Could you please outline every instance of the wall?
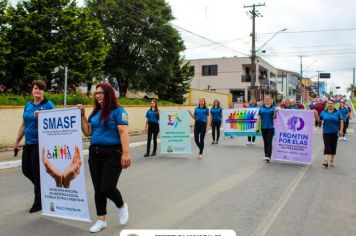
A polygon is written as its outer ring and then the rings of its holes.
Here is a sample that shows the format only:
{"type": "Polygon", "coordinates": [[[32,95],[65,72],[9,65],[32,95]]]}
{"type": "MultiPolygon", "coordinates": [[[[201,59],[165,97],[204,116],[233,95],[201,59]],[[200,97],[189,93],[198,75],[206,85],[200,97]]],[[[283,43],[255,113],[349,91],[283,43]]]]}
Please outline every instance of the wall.
{"type": "Polygon", "coordinates": [[[199,98],[205,98],[207,103],[207,105],[211,106],[212,105],[214,100],[216,99],[220,101],[220,103],[223,108],[227,108],[231,106],[232,102],[232,99],[231,94],[227,93],[223,93],[210,91],[203,90],[191,89],[190,93],[186,95],[187,99],[184,105],[197,106],[199,102],[199,98]]]}

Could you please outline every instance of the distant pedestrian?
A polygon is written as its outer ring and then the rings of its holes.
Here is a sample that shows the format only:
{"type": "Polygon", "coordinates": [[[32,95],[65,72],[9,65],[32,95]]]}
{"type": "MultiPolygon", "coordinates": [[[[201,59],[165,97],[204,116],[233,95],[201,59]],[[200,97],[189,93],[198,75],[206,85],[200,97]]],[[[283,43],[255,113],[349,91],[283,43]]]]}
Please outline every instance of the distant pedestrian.
{"type": "Polygon", "coordinates": [[[211,120],[212,133],[212,137],[213,139],[212,144],[218,144],[220,135],[220,129],[222,122],[222,108],[220,107],[220,103],[218,100],[214,100],[213,106],[210,110],[210,114],[211,116],[210,120],[211,120]]]}
{"type": "Polygon", "coordinates": [[[107,227],[106,217],[107,213],[107,199],[110,199],[118,209],[119,224],[123,225],[127,223],[129,219],[128,205],[124,201],[120,192],[117,188],[118,181],[121,174],[122,170],[128,168],[131,164],[131,160],[129,152],[128,117],[127,113],[123,107],[119,105],[112,86],[108,83],[101,83],[96,86],[94,105],[94,108],[87,121],[84,112],[85,111],[82,107],[82,131],[87,136],[91,136],[89,151],[89,168],[94,188],[96,212],[98,218],[96,222],[89,230],[93,233],[98,232],[107,227]]]}
{"type": "Polygon", "coordinates": [[[194,115],[190,110],[189,112],[191,116],[195,121],[194,130],[194,138],[195,142],[199,149],[198,159],[202,159],[203,157],[204,143],[205,135],[208,129],[209,119],[209,110],[206,105],[206,101],[205,98],[200,98],[198,107],[195,108],[194,115]]]}
{"type": "Polygon", "coordinates": [[[346,134],[348,126],[350,115],[351,117],[351,112],[350,112],[348,107],[345,106],[345,102],[340,100],[339,107],[338,111],[341,113],[344,125],[343,128],[343,135],[339,137],[339,140],[342,141],[347,141],[346,134]]]}
{"type": "MultiPolygon", "coordinates": [[[[259,107],[256,101],[256,98],[252,97],[248,106],[248,108],[259,108],[259,107]]],[[[247,145],[255,145],[256,136],[248,136],[248,140],[247,145]]]]}
{"type": "Polygon", "coordinates": [[[22,159],[22,171],[25,176],[33,183],[34,187],[34,193],[35,195],[34,202],[29,212],[32,213],[42,210],[41,198],[40,173],[39,161],[38,120],[38,110],[45,110],[54,109],[55,107],[53,103],[44,97],[44,92],[46,88],[46,83],[41,80],[36,80],[32,82],[32,101],[27,102],[24,109],[23,116],[23,120],[18,132],[17,138],[14,147],[15,155],[17,155],[18,150],[21,139],[25,136],[25,144],[23,148],[22,159]]]}
{"type": "Polygon", "coordinates": [[[341,138],[343,135],[343,120],[342,115],[339,111],[334,108],[334,100],[329,100],[327,104],[327,109],[321,112],[320,119],[323,120],[323,130],[324,152],[324,160],[323,165],[327,168],[329,165],[332,166],[334,165],[336,152],[337,149],[338,133],[341,138]]]}
{"type": "Polygon", "coordinates": [[[157,139],[159,131],[159,113],[157,101],[154,99],[151,100],[151,105],[150,109],[146,112],[146,120],[145,131],[146,131],[148,135],[147,140],[147,147],[146,152],[143,156],[148,157],[150,154],[150,147],[152,138],[153,136],[153,143],[154,145],[153,150],[151,156],[156,156],[157,146],[157,139]]]}
{"type": "Polygon", "coordinates": [[[259,123],[261,123],[261,129],[264,145],[264,154],[265,154],[263,159],[267,161],[268,163],[271,159],[272,153],[272,143],[274,132],[274,124],[275,112],[276,108],[273,104],[273,100],[270,96],[266,96],[265,99],[264,103],[259,110],[257,123],[256,126],[256,132],[259,132],[259,123]]]}

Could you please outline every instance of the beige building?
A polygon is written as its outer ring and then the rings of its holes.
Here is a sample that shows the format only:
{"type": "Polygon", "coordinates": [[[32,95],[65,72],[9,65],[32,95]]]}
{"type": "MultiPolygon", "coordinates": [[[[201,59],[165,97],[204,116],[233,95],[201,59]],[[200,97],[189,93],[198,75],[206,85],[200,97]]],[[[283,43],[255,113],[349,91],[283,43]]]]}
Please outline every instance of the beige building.
{"type": "MultiPolygon", "coordinates": [[[[249,100],[251,96],[251,58],[247,57],[238,57],[224,58],[200,59],[189,60],[194,72],[194,77],[191,83],[191,87],[195,89],[206,90],[232,94],[232,103],[238,103],[249,100]]],[[[269,94],[275,96],[277,95],[277,86],[276,81],[278,70],[262,59],[258,58],[256,63],[257,67],[257,77],[256,85],[259,89],[259,96],[261,99],[264,95],[269,94]]]]}

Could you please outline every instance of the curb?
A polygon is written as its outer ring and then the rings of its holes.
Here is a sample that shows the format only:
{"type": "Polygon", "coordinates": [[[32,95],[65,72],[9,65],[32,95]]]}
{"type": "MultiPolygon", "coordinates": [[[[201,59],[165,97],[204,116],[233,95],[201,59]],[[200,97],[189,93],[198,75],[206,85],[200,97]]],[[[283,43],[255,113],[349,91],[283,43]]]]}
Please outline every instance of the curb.
{"type": "MultiPolygon", "coordinates": [[[[15,160],[17,161],[12,161],[4,162],[0,163],[0,170],[12,168],[20,167],[22,163],[22,161],[20,160],[15,160]]],[[[147,143],[147,141],[139,141],[141,142],[130,143],[129,146],[131,148],[139,147],[141,146],[145,146],[147,143]]],[[[83,150],[83,156],[88,156],[89,154],[89,150],[83,150]]],[[[157,139],[157,143],[160,143],[161,141],[161,139],[157,139]]],[[[189,135],[192,137],[195,135],[192,133],[189,135]]],[[[206,133],[211,133],[211,130],[210,130],[206,133]]]]}

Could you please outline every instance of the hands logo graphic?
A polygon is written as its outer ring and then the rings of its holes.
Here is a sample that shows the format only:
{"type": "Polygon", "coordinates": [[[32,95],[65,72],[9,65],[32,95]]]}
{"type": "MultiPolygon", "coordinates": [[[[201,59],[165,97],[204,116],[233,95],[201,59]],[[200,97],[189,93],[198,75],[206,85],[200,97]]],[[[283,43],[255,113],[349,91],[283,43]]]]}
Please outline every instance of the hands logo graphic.
{"type": "Polygon", "coordinates": [[[78,147],[76,145],[75,150],[75,154],[69,166],[62,172],[61,172],[54,167],[49,161],[46,157],[46,151],[44,147],[42,149],[42,158],[41,158],[47,173],[51,176],[52,176],[56,183],[56,187],[70,188],[70,182],[77,177],[80,172],[82,161],[80,156],[80,152],[78,147]]]}

